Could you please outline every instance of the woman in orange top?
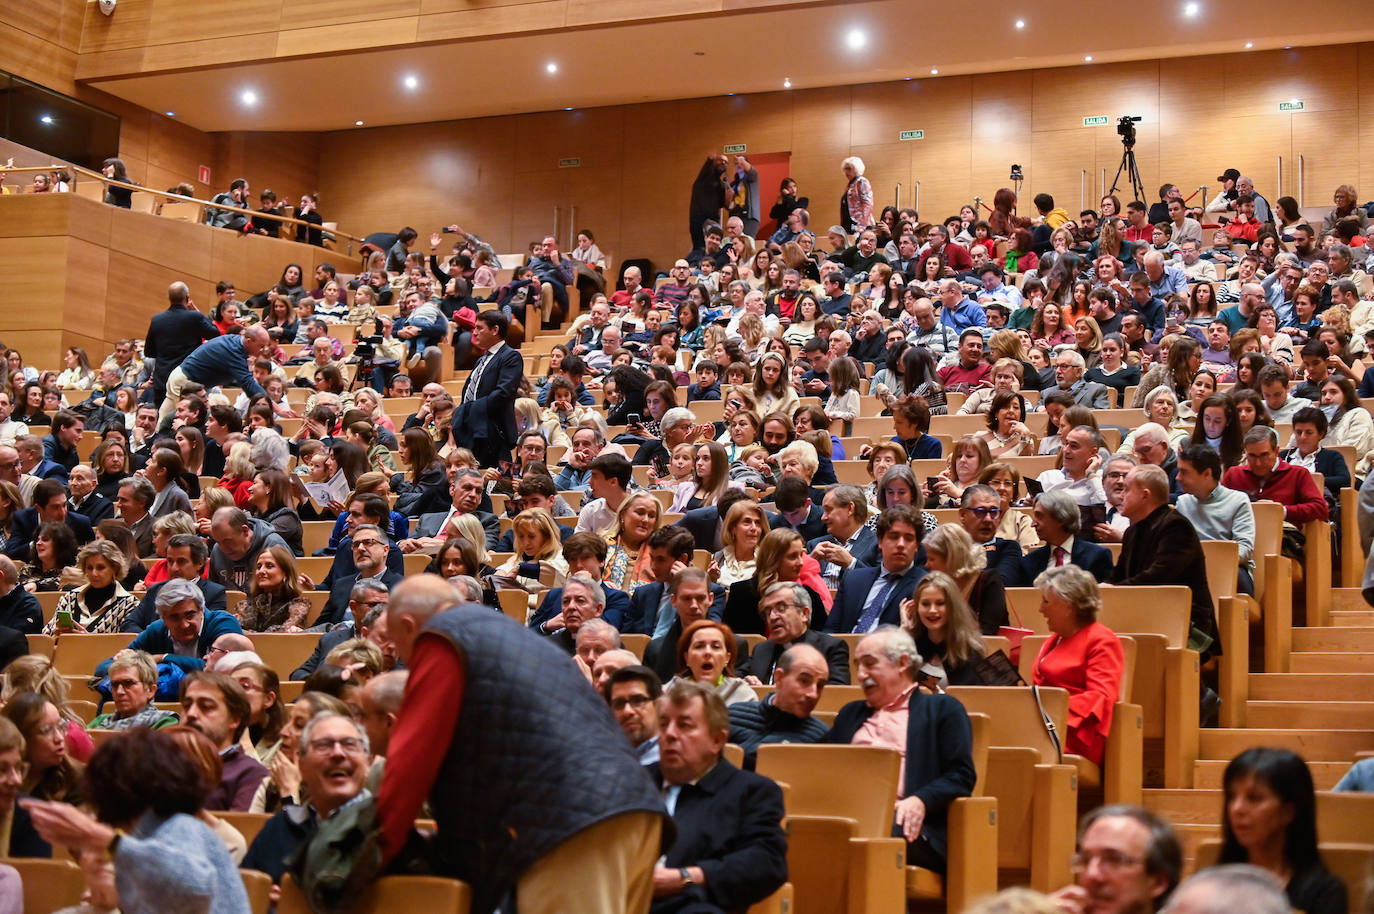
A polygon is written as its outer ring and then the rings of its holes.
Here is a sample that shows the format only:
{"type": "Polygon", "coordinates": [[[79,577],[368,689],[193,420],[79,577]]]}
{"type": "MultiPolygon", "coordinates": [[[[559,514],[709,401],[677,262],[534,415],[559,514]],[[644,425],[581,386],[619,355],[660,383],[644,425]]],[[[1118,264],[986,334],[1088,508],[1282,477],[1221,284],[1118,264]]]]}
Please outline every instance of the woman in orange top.
{"type": "Polygon", "coordinates": [[[1037,686],[1065,688],[1069,693],[1066,752],[1081,755],[1101,766],[1115,704],[1119,698],[1124,668],[1124,654],[1117,635],[1095,619],[1101,607],[1097,582],[1089,573],[1073,565],[1047,568],[1034,582],[1042,597],[1040,612],[1046,619],[1051,635],[1041,648],[1034,665],[1033,680],[1037,686]]]}

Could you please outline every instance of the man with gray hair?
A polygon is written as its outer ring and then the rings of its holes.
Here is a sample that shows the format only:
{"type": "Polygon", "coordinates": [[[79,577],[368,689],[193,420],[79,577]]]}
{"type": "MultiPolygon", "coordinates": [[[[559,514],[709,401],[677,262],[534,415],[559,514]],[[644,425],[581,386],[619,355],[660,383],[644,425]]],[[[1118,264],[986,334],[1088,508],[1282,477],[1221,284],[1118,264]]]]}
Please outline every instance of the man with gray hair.
{"type": "Polygon", "coordinates": [[[767,638],[755,647],[752,656],[740,660],[738,672],[749,685],[773,685],[776,670],[781,667],[781,658],[795,646],[808,645],[822,655],[827,665],[826,682],[846,685],[850,683],[848,644],[838,638],[810,628],[812,607],[807,588],[794,582],[776,582],[765,588],[759,609],[764,621],[767,638]]]}
{"type": "Polygon", "coordinates": [[[1075,405],[1083,405],[1095,409],[1109,408],[1111,404],[1109,390],[1103,383],[1084,381],[1085,362],[1081,354],[1074,350],[1070,349],[1061,352],[1054,357],[1054,371],[1058,387],[1072,395],[1075,405]]]}
{"type": "Polygon", "coordinates": [[[1037,478],[1044,492],[1064,490],[1080,505],[1103,505],[1106,499],[1100,475],[1094,464],[1099,461],[1103,441],[1097,429],[1087,425],[1079,425],[1061,434],[1061,468],[1044,470],[1037,478]]]}
{"type": "Polygon", "coordinates": [[[822,519],[827,531],[827,536],[815,538],[806,544],[808,552],[820,563],[822,575],[830,586],[837,587],[844,573],[852,567],[872,567],[879,561],[877,535],[865,522],[868,516],[867,500],[862,489],[849,483],[832,486],[825,494],[822,503],[822,519]]]}
{"type": "MultiPolygon", "coordinates": [[[[226,610],[227,595],[226,588],[203,576],[209,552],[205,542],[199,535],[191,533],[178,533],[171,536],[166,545],[164,559],[169,580],[176,579],[191,581],[199,587],[204,595],[206,610],[226,610]]],[[[158,619],[156,603],[157,595],[165,584],[165,580],[148,587],[137,609],[127,616],[119,631],[137,635],[158,619]]]]}
{"type": "MultiPolygon", "coordinates": [[[[203,670],[207,664],[205,659],[220,636],[230,633],[244,634],[238,621],[230,612],[205,609],[205,596],[196,583],[179,578],[173,578],[164,583],[157,595],[156,604],[159,619],[134,638],[125,650],[143,651],[153,656],[158,663],[173,663],[188,671],[203,670]]],[[[108,674],[110,658],[97,665],[95,676],[102,679],[108,674]]]]}
{"type": "Polygon", "coordinates": [[[903,771],[896,805],[895,824],[907,841],[907,863],[944,873],[946,862],[948,809],[955,799],[971,795],[977,777],[972,758],[972,732],[967,713],[957,700],[945,694],[928,695],[915,688],[915,674],[923,662],[910,635],[896,626],[883,625],[861,640],[854,654],[865,699],[847,704],[837,714],[833,728],[823,741],[829,743],[890,746],[903,755],[903,771]]]}
{"type": "Polygon", "coordinates": [[[1205,661],[1221,653],[1220,637],[1207,579],[1206,561],[1199,537],[1191,522],[1169,504],[1169,480],[1163,469],[1152,465],[1140,465],[1129,472],[1121,510],[1132,523],[1124,536],[1121,554],[1111,577],[1111,583],[1121,585],[1182,584],[1191,588],[1191,622],[1194,632],[1189,642],[1206,641],[1200,648],[1201,659],[1205,661]]]}
{"type": "Polygon", "coordinates": [[[1147,422],[1136,429],[1133,449],[1135,460],[1140,465],[1152,465],[1161,468],[1167,476],[1169,483],[1171,504],[1182,493],[1177,482],[1178,468],[1177,453],[1170,441],[1169,431],[1159,423],[1147,422]]]}
{"type": "Polygon", "coordinates": [[[130,476],[121,480],[117,489],[116,504],[120,518],[131,529],[140,558],[155,556],[154,531],[155,518],[150,513],[157,494],[151,482],[141,476],[130,476]]]}
{"type": "Polygon", "coordinates": [[[1062,490],[1044,492],[1038,496],[1032,509],[1032,521],[1035,529],[1045,543],[1024,556],[1021,562],[1021,572],[1016,578],[1016,584],[1029,586],[1045,568],[1074,565],[1090,573],[1099,583],[1107,581],[1113,572],[1113,556],[1107,548],[1082,538],[1080,508],[1069,493],[1062,490]]]}
{"type": "Polygon", "coordinates": [[[1230,914],[1241,911],[1251,914],[1287,914],[1294,909],[1275,876],[1269,871],[1250,864],[1226,864],[1207,868],[1196,873],[1181,884],[1163,910],[1164,914],[1230,914]]]}
{"type": "Polygon", "coordinates": [[[41,606],[35,596],[19,584],[19,571],[13,560],[7,556],[0,554],[0,625],[25,634],[41,634],[44,622],[41,606]]]}
{"type": "Polygon", "coordinates": [[[323,711],[312,718],[301,733],[297,754],[303,794],[309,800],[301,805],[288,804],[265,822],[244,857],[243,866],[267,873],[276,885],[280,883],[288,862],[315,832],[319,822],[328,819],[343,807],[371,795],[364,787],[371,756],[368,734],[358,722],[339,714],[323,711]]]}
{"type": "Polygon", "coordinates": [[[337,646],[353,638],[362,638],[377,644],[383,654],[384,664],[388,670],[396,664],[395,648],[387,634],[385,613],[389,598],[389,585],[382,580],[368,577],[357,580],[350,589],[349,620],[324,633],[311,656],[289,675],[292,681],[304,681],[337,646]]]}
{"type": "Polygon", "coordinates": [[[617,629],[601,617],[584,620],[575,638],[576,645],[575,656],[579,663],[585,667],[589,673],[594,669],[595,662],[605,653],[621,648],[621,638],[617,629]]]}
{"type": "Polygon", "coordinates": [[[594,619],[599,619],[605,610],[606,596],[601,584],[585,572],[578,572],[565,579],[562,590],[561,609],[564,624],[564,628],[550,636],[548,640],[571,655],[576,655],[578,635],[583,624],[594,619]]]}

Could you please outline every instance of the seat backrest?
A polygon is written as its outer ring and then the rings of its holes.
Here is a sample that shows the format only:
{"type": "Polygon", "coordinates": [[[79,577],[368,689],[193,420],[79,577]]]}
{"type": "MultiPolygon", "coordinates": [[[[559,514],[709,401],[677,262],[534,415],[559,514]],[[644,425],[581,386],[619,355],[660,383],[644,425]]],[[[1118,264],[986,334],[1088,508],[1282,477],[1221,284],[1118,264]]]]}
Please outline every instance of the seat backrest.
{"type": "Polygon", "coordinates": [[[85,885],[81,870],[73,861],[65,859],[43,859],[7,858],[5,863],[17,869],[21,877],[24,902],[23,909],[27,914],[48,914],[80,903],[85,890],[85,885]]]}
{"type": "Polygon", "coordinates": [[[244,838],[250,846],[261,830],[272,815],[267,813],[233,812],[216,812],[214,815],[237,830],[244,838]]]}
{"type": "Polygon", "coordinates": [[[54,653],[54,665],[61,673],[69,675],[90,675],[99,663],[130,644],[135,637],[127,633],[94,634],[80,633],[67,633],[58,636],[54,653]]]}
{"type": "Polygon", "coordinates": [[[743,747],[738,744],[732,743],[727,743],[724,748],[723,753],[723,758],[737,768],[743,768],[745,757],[743,747]]]}
{"type": "MultiPolygon", "coordinates": [[[[990,722],[989,745],[1000,747],[1025,747],[1035,750],[1043,764],[1057,764],[1058,758],[1029,688],[1018,686],[1004,687],[982,686],[951,686],[947,693],[960,701],[968,712],[986,715],[990,722]]],[[[1046,712],[1054,722],[1062,744],[1065,740],[1068,699],[1067,691],[1057,688],[1041,688],[1039,692],[1046,712]]]]}
{"type": "Polygon", "coordinates": [[[852,818],[858,822],[860,837],[888,837],[892,828],[893,806],[897,794],[900,757],[895,749],[871,746],[792,744],[766,744],[759,746],[756,769],[758,773],[791,786],[788,815],[834,816],[852,818]],[[844,790],[836,790],[836,778],[843,772],[844,790]]]}
{"type": "Polygon", "coordinates": [[[254,633],[249,635],[254,645],[254,650],[262,659],[264,664],[276,671],[281,679],[287,679],[291,672],[307,660],[318,645],[320,639],[318,635],[309,633],[254,633]]]}
{"type": "Polygon", "coordinates": [[[1206,564],[1208,585],[1216,610],[1220,612],[1220,603],[1222,599],[1235,596],[1238,585],[1239,544],[1234,541],[1204,540],[1202,544],[1206,564]]]}
{"type": "Polygon", "coordinates": [[[303,550],[307,556],[312,556],[317,550],[326,547],[335,525],[335,521],[304,521],[301,526],[303,531],[302,540],[303,550]]]}
{"type": "MultiPolygon", "coordinates": [[[[373,883],[351,907],[354,914],[379,914],[398,911],[422,910],[436,914],[467,914],[471,904],[471,889],[467,884],[456,880],[427,876],[386,876],[373,883]]],[[[277,914],[311,914],[311,910],[300,888],[290,874],[284,876],[281,885],[281,897],[277,906],[277,914]]]]}
{"type": "Polygon", "coordinates": [[[502,612],[523,626],[526,624],[529,612],[529,593],[516,587],[496,590],[497,596],[502,612]]]}
{"type": "MultiPolygon", "coordinates": [[[[1374,852],[1374,844],[1319,841],[1319,848],[1323,865],[1345,884],[1349,911],[1364,911],[1367,886],[1366,876],[1371,856],[1374,852]]],[[[1216,864],[1219,859],[1222,843],[1221,838],[1208,838],[1198,843],[1195,853],[1195,868],[1199,870],[1216,864]]]]}
{"type": "Polygon", "coordinates": [[[253,914],[267,914],[270,909],[272,882],[269,875],[260,871],[247,869],[240,869],[240,874],[249,899],[250,908],[253,914]]]}
{"type": "MultiPolygon", "coordinates": [[[[1101,589],[1102,608],[1097,620],[1117,633],[1152,633],[1166,635],[1170,647],[1183,647],[1186,643],[1189,629],[1191,590],[1183,585],[1156,585],[1152,586],[1119,586],[1101,589]]],[[[1038,634],[1049,634],[1045,618],[1038,611],[1042,595],[1034,588],[1007,588],[1006,593],[1012,624],[1020,624],[1038,634]]]]}

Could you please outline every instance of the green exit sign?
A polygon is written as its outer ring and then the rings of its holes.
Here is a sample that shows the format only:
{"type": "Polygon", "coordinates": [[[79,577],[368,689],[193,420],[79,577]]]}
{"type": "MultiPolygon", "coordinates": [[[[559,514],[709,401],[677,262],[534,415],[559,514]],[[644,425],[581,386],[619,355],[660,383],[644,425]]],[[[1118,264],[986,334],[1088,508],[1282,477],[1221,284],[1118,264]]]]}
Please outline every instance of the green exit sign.
{"type": "Polygon", "coordinates": [[[1283,101],[1279,103],[1278,108],[1279,112],[1287,112],[1300,111],[1304,110],[1304,102],[1301,100],[1294,99],[1287,101],[1283,101]]]}
{"type": "Polygon", "coordinates": [[[899,133],[899,141],[920,140],[924,138],[924,130],[904,130],[899,133]]]}
{"type": "Polygon", "coordinates": [[[744,144],[729,144],[724,146],[724,154],[730,155],[733,154],[745,154],[747,150],[747,144],[744,144]]]}
{"type": "Polygon", "coordinates": [[[1082,120],[1084,127],[1105,126],[1109,124],[1109,118],[1104,115],[1099,115],[1095,116],[1085,116],[1082,120]]]}

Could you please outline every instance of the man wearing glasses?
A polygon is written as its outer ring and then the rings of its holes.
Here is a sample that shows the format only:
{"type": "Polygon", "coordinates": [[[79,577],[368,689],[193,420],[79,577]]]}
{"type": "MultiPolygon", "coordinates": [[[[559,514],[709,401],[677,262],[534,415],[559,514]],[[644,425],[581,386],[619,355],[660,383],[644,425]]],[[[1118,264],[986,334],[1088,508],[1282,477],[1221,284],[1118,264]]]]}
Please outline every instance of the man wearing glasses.
{"type": "Polygon", "coordinates": [[[1085,816],[1080,827],[1077,852],[1071,860],[1076,882],[1050,895],[1058,907],[1067,914],[1148,914],[1161,908],[1179,883],[1182,869],[1182,852],[1172,826],[1138,806],[1117,805],[1097,808],[1085,816]]]}
{"type": "Polygon", "coordinates": [[[341,715],[325,712],[313,718],[301,734],[297,757],[305,796],[309,798],[305,805],[286,805],[266,822],[248,849],[242,866],[268,873],[275,885],[279,885],[287,863],[314,833],[320,821],[330,818],[339,809],[369,795],[364,786],[371,756],[367,734],[359,724],[341,715]]]}
{"type": "Polygon", "coordinates": [[[822,682],[848,685],[850,681],[849,649],[845,641],[809,628],[812,610],[810,599],[805,587],[793,582],[774,582],[765,591],[759,608],[765,623],[767,639],[757,644],[751,656],[740,664],[740,673],[749,685],[772,685],[783,676],[783,655],[793,647],[803,645],[812,648],[822,656],[827,672],[822,682]]]}
{"type": "Polygon", "coordinates": [[[1006,586],[1015,586],[1021,577],[1021,565],[1022,549],[1018,542],[995,536],[1002,519],[1001,499],[996,490],[984,484],[967,486],[962,493],[959,511],[959,522],[975,543],[983,547],[986,553],[987,562],[986,567],[999,572],[1006,586]]]}
{"type": "Polygon", "coordinates": [[[353,598],[354,586],[357,582],[377,578],[389,588],[393,587],[405,577],[387,567],[387,560],[391,545],[389,536],[378,526],[371,524],[361,524],[353,531],[350,544],[355,570],[352,574],[336,575],[329,584],[330,596],[318,622],[333,624],[345,621],[345,612],[353,598]]]}
{"type": "Polygon", "coordinates": [[[659,762],[659,714],[657,704],[662,692],[661,680],[653,670],[640,664],[631,664],[612,673],[605,686],[605,697],[616,719],[633,747],[642,766],[654,765],[659,762]]]}

